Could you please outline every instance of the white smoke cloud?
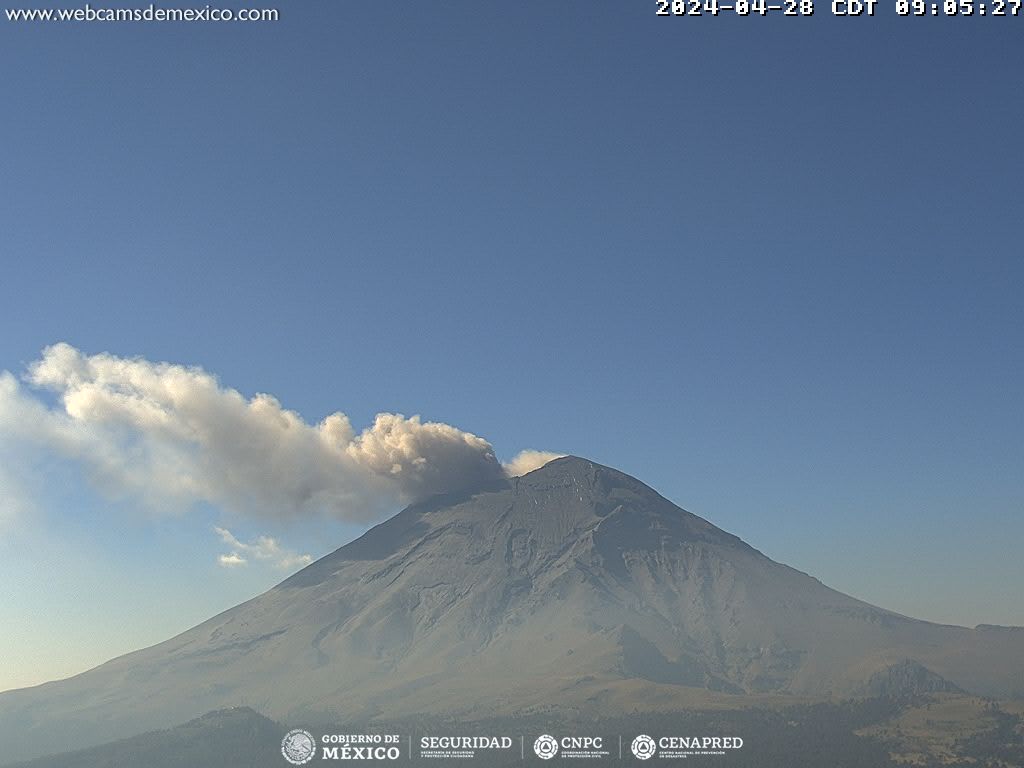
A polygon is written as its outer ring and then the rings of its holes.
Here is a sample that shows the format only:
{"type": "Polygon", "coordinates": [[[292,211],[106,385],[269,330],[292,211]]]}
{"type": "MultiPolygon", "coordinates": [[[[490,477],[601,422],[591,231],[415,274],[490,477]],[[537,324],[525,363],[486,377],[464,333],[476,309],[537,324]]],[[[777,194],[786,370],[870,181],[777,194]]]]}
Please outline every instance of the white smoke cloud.
{"type": "Polygon", "coordinates": [[[102,354],[88,355],[63,342],[47,348],[25,373],[25,387],[10,373],[0,372],[0,444],[35,449],[80,463],[96,486],[109,495],[177,510],[202,501],[238,513],[276,517],[322,512],[353,522],[369,522],[391,507],[433,494],[472,490],[536,466],[556,455],[524,451],[504,469],[487,440],[451,426],[387,413],[379,414],[371,426],[357,434],[346,415],[338,412],[313,425],[266,393],[247,398],[200,368],[102,354]]]}
{"type": "Polygon", "coordinates": [[[224,567],[231,568],[246,565],[250,556],[257,560],[270,562],[274,567],[280,570],[289,571],[309,565],[314,559],[308,554],[299,554],[292,550],[283,548],[276,539],[262,535],[250,543],[241,542],[228,529],[215,527],[215,531],[225,544],[231,551],[218,557],[219,564],[224,567]]]}
{"type": "Polygon", "coordinates": [[[503,465],[506,473],[510,477],[518,477],[538,469],[554,459],[562,458],[565,454],[534,450],[523,450],[511,460],[503,465]]]}

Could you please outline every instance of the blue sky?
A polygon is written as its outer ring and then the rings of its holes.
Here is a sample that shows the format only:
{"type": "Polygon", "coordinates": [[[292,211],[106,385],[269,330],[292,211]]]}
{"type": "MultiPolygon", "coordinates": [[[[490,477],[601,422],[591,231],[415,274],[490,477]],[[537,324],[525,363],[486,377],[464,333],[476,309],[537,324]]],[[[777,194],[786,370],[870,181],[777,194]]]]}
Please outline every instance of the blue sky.
{"type": "MultiPolygon", "coordinates": [[[[285,3],[277,25],[0,25],[5,118],[0,124],[0,368],[21,376],[46,346],[63,340],[84,351],[200,366],[247,397],[266,391],[313,423],[340,409],[362,430],[379,411],[419,414],[485,436],[503,460],[528,447],[580,454],[636,475],[676,502],[832,586],[888,608],[940,622],[1024,624],[1020,543],[1024,530],[1021,196],[1023,176],[1020,19],[900,19],[886,6],[875,19],[833,19],[821,3],[815,18],[656,19],[653,3],[285,3]]],[[[274,584],[283,574],[262,562],[225,570],[214,526],[225,526],[245,542],[266,534],[295,551],[319,556],[350,540],[362,527],[321,517],[257,520],[210,503],[157,513],[97,491],[76,464],[57,457],[21,462],[15,445],[0,453],[33,503],[0,516],[0,689],[65,675],[179,631],[274,584]]]]}

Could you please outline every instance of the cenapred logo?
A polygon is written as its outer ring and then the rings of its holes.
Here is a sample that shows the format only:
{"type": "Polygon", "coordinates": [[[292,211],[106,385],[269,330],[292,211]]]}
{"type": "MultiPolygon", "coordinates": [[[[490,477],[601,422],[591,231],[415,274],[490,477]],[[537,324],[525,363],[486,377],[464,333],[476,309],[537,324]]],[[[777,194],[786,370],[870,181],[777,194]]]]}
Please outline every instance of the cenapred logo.
{"type": "Polygon", "coordinates": [[[558,742],[553,736],[545,734],[537,738],[534,744],[534,750],[538,757],[545,760],[551,759],[557,755],[558,751],[558,742]]]}
{"type": "Polygon", "coordinates": [[[303,765],[312,760],[316,752],[316,743],[314,737],[309,732],[302,729],[294,729],[287,733],[282,741],[281,751],[286,761],[294,765],[303,765]]]}
{"type": "Polygon", "coordinates": [[[641,734],[634,739],[631,744],[631,749],[634,756],[641,760],[646,760],[654,756],[657,750],[656,742],[649,736],[645,734],[641,734]]]}
{"type": "Polygon", "coordinates": [[[637,759],[644,760],[657,756],[660,764],[665,759],[681,759],[696,756],[704,757],[725,755],[729,750],[740,750],[744,743],[741,737],[702,736],[662,736],[655,739],[645,734],[640,734],[631,743],[632,753],[637,759]]]}

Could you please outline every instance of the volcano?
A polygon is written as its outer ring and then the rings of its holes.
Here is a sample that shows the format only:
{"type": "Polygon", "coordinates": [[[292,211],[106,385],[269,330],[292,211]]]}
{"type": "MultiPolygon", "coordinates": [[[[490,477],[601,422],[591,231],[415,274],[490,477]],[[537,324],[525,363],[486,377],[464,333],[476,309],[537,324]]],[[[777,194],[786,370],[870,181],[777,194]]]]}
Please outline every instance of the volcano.
{"type": "Polygon", "coordinates": [[[159,645],[129,654],[67,680],[0,694],[0,761],[13,761],[117,739],[187,721],[213,710],[244,706],[279,720],[313,717],[341,725],[427,715],[458,718],[553,712],[598,716],[627,711],[672,711],[694,706],[740,707],[767,700],[799,700],[957,690],[993,697],[1024,697],[1024,629],[987,626],[972,629],[918,621],[853,599],[790,567],[775,562],[738,538],[680,508],[629,475],[579,458],[566,456],[526,475],[469,494],[433,497],[410,507],[265,593],[159,645]]]}

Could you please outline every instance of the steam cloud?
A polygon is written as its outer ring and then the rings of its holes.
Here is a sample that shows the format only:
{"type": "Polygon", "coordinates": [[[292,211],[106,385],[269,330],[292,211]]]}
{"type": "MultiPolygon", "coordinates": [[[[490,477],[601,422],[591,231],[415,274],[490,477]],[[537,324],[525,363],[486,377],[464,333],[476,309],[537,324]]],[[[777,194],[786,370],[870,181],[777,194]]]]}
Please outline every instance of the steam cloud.
{"type": "MultiPolygon", "coordinates": [[[[353,522],[368,522],[396,503],[407,503],[435,493],[469,491],[509,475],[524,474],[558,455],[526,450],[503,468],[487,440],[451,426],[388,413],[379,414],[372,425],[357,434],[345,414],[335,413],[312,425],[267,393],[247,399],[200,368],[99,354],[90,356],[63,342],[45,349],[40,359],[29,366],[23,384],[9,372],[0,372],[0,452],[34,445],[43,452],[78,462],[101,490],[112,496],[144,501],[152,505],[181,507],[204,501],[235,512],[273,517],[325,512],[353,522]]],[[[249,555],[258,557],[248,544],[225,542],[234,548],[221,562],[224,566],[239,565],[249,555]]]]}
{"type": "Polygon", "coordinates": [[[218,557],[219,564],[223,567],[232,568],[246,565],[250,557],[260,560],[271,562],[276,569],[289,571],[308,565],[314,560],[309,554],[302,554],[283,548],[276,539],[268,536],[261,536],[249,544],[241,542],[228,529],[217,527],[214,530],[231,551],[218,557]]]}
{"type": "Polygon", "coordinates": [[[518,477],[540,468],[552,460],[562,457],[564,454],[555,453],[546,451],[529,450],[530,449],[521,452],[504,466],[506,474],[511,477],[518,477]]]}

